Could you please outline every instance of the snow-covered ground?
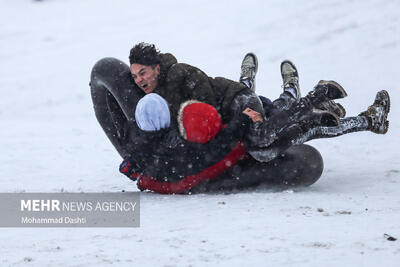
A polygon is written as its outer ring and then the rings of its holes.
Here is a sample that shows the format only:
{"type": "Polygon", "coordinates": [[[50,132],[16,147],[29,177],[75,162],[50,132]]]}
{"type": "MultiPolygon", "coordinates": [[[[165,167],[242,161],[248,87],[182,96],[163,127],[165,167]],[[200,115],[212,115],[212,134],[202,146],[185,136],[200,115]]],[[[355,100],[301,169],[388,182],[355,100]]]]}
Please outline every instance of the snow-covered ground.
{"type": "Polygon", "coordinates": [[[281,90],[279,63],[288,57],[298,66],[302,91],[307,92],[321,79],[337,79],[347,90],[350,96],[342,101],[350,115],[355,115],[371,104],[378,90],[387,89],[392,99],[389,134],[380,137],[368,132],[310,142],[323,153],[325,169],[320,181],[308,188],[294,191],[276,192],[261,189],[231,194],[214,194],[161,196],[151,193],[141,193],[141,227],[128,229],[117,228],[107,229],[54,229],[0,229],[0,266],[107,266],[111,264],[128,266],[400,266],[400,241],[390,242],[383,237],[384,232],[400,239],[400,144],[399,74],[400,48],[400,2],[396,0],[262,1],[203,1],[56,0],[40,1],[18,0],[0,0],[0,148],[0,192],[104,192],[137,191],[135,184],[119,174],[117,168],[121,160],[103,133],[94,116],[88,84],[91,67],[100,58],[110,56],[127,61],[130,47],[141,41],[153,42],[164,52],[172,52],[179,60],[199,67],[211,76],[223,76],[237,80],[241,59],[246,52],[253,51],[259,56],[258,92],[271,98],[277,97],[281,90]]]}

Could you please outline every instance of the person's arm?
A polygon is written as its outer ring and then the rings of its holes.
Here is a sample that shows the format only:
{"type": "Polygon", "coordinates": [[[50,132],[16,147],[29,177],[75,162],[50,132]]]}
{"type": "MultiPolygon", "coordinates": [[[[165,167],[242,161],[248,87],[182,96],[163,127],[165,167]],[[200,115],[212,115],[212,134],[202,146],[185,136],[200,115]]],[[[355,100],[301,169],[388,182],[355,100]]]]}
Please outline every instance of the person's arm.
{"type": "Polygon", "coordinates": [[[216,99],[215,92],[209,80],[209,78],[204,72],[197,68],[193,66],[184,63],[180,63],[173,66],[170,71],[171,75],[168,79],[170,79],[166,82],[173,86],[178,86],[181,94],[187,100],[197,100],[211,105],[216,107],[216,99]]]}

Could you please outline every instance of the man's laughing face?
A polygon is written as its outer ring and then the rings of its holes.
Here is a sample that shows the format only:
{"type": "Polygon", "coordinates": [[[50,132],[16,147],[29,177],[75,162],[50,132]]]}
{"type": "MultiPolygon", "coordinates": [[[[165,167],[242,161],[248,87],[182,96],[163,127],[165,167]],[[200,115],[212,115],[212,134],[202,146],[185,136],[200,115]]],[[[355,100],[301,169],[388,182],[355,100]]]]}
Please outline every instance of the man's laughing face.
{"type": "Polygon", "coordinates": [[[151,66],[142,65],[140,64],[135,63],[131,65],[130,70],[133,78],[135,82],[141,90],[142,90],[147,94],[152,93],[156,88],[158,84],[158,79],[160,72],[160,66],[159,64],[151,66]]]}

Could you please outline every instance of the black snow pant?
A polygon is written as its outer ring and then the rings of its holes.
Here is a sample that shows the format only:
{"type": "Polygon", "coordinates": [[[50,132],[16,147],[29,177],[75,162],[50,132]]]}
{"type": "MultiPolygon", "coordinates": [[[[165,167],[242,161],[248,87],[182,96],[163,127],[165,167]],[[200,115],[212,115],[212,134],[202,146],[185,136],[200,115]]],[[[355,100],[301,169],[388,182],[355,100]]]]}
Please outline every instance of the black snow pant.
{"type": "Polygon", "coordinates": [[[301,144],[313,139],[336,137],[345,134],[355,132],[368,130],[368,122],[367,118],[363,116],[349,117],[340,119],[340,125],[335,127],[326,127],[322,126],[311,128],[307,128],[305,124],[300,124],[299,119],[305,112],[310,112],[313,106],[307,107],[303,106],[299,101],[285,93],[282,93],[279,98],[272,103],[273,109],[277,110],[276,114],[266,118],[261,100],[253,91],[245,90],[237,95],[232,101],[231,112],[234,114],[243,111],[247,106],[263,115],[264,123],[253,123],[249,128],[245,136],[244,143],[249,154],[258,161],[263,162],[267,162],[274,159],[284,152],[292,145],[301,144]]]}

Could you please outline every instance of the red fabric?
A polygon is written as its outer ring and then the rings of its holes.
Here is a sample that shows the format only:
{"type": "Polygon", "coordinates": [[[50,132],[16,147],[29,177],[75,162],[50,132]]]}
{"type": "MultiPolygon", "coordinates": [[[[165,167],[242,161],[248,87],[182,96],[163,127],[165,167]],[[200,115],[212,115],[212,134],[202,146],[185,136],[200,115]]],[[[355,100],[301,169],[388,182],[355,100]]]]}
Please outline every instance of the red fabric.
{"type": "MultiPolygon", "coordinates": [[[[162,182],[155,179],[151,177],[144,175],[139,179],[138,184],[138,188],[141,190],[150,190],[162,194],[178,194],[183,193],[187,190],[195,186],[203,181],[212,179],[216,177],[243,158],[246,152],[245,148],[241,142],[238,142],[232,150],[224,159],[208,168],[197,174],[187,176],[177,182],[162,182]]],[[[133,174],[134,175],[137,177],[137,174],[133,174]]]]}
{"type": "Polygon", "coordinates": [[[124,173],[128,172],[131,164],[128,162],[125,167],[120,171],[123,173],[124,173]]]}
{"type": "Polygon", "coordinates": [[[186,140],[192,142],[205,144],[214,137],[221,129],[222,125],[222,121],[216,109],[212,106],[208,104],[202,103],[194,103],[185,107],[182,114],[182,121],[186,134],[186,140]]]}

